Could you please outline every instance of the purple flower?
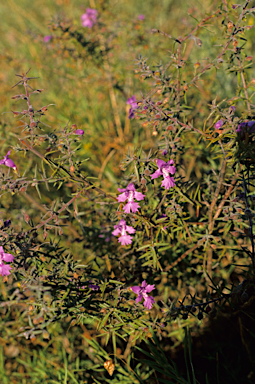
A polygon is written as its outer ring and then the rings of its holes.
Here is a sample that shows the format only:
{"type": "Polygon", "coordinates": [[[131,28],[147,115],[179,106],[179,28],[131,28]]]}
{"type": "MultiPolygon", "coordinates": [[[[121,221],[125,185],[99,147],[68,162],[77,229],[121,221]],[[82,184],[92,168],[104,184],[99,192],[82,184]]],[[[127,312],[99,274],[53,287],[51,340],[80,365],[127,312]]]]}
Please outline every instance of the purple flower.
{"type": "MultiPolygon", "coordinates": [[[[160,219],[166,219],[167,217],[167,215],[163,214],[162,215],[160,218],[160,219]]],[[[163,229],[166,230],[167,228],[167,226],[164,226],[163,229]]],[[[164,221],[165,221],[166,220],[164,220],[164,221]]]]}
{"type": "Polygon", "coordinates": [[[144,20],[145,16],[143,14],[139,14],[141,15],[138,15],[138,19],[140,20],[144,20]]]}
{"type": "Polygon", "coordinates": [[[95,291],[99,290],[100,287],[96,284],[91,284],[91,280],[90,283],[88,286],[88,288],[92,289],[93,290],[97,290],[95,291]]]}
{"type": "Polygon", "coordinates": [[[230,110],[233,112],[235,112],[236,108],[235,106],[230,106],[230,110]]]}
{"type": "Polygon", "coordinates": [[[96,9],[87,8],[86,11],[86,13],[82,14],[81,17],[82,25],[83,27],[92,28],[95,23],[96,23],[97,15],[98,13],[96,9]]]}
{"type": "Polygon", "coordinates": [[[114,231],[111,233],[115,236],[118,236],[118,234],[122,234],[121,235],[118,240],[121,244],[122,245],[127,245],[132,243],[132,237],[129,235],[127,235],[127,231],[129,234],[133,234],[135,233],[135,229],[133,227],[126,225],[125,219],[124,221],[123,219],[118,222],[120,223],[114,226],[114,231]]]}
{"type": "Polygon", "coordinates": [[[13,168],[16,172],[17,168],[15,164],[9,157],[9,156],[11,152],[12,151],[8,151],[7,155],[0,161],[0,164],[2,164],[8,167],[13,168]]]}
{"type": "Polygon", "coordinates": [[[127,103],[128,104],[132,107],[129,109],[129,113],[128,117],[129,119],[133,119],[135,115],[134,114],[134,110],[138,108],[138,105],[136,99],[134,94],[132,97],[128,98],[127,103]]]}
{"type": "Polygon", "coordinates": [[[4,251],[2,246],[0,246],[0,275],[5,276],[6,274],[6,276],[10,274],[10,270],[12,269],[8,264],[4,264],[3,261],[8,262],[12,262],[14,260],[14,256],[12,254],[6,253],[4,251]]]}
{"type": "Polygon", "coordinates": [[[167,155],[168,151],[166,149],[162,151],[162,155],[165,156],[167,155]]]}
{"type": "Polygon", "coordinates": [[[133,119],[135,117],[134,110],[135,109],[130,108],[129,111],[128,117],[129,119],[133,119]]]}
{"type": "Polygon", "coordinates": [[[127,103],[128,104],[134,109],[138,108],[138,106],[135,95],[131,96],[133,97],[128,98],[127,103]]]}
{"type": "Polygon", "coordinates": [[[241,134],[241,136],[243,136],[245,132],[251,133],[255,131],[255,121],[249,121],[247,122],[243,122],[239,124],[237,130],[236,128],[236,132],[241,134]]]}
{"type": "Polygon", "coordinates": [[[154,179],[159,177],[159,176],[163,175],[164,180],[162,182],[161,186],[168,190],[170,187],[174,187],[175,185],[175,179],[168,174],[174,174],[176,170],[175,166],[174,165],[173,166],[174,162],[173,160],[170,160],[166,163],[165,161],[158,159],[157,158],[157,163],[158,169],[156,172],[151,175],[151,179],[154,179]]]}
{"type": "Polygon", "coordinates": [[[109,237],[105,237],[104,235],[100,235],[97,237],[102,238],[106,241],[104,242],[109,242],[111,238],[108,236],[109,237]]]}
{"type": "Polygon", "coordinates": [[[139,204],[134,202],[134,198],[135,199],[139,201],[143,200],[145,196],[141,193],[136,191],[133,183],[130,183],[127,187],[127,188],[122,189],[118,188],[118,192],[122,192],[118,197],[118,202],[123,202],[128,201],[126,205],[123,208],[125,213],[130,213],[130,209],[134,214],[140,207],[139,204]]]}
{"type": "Polygon", "coordinates": [[[155,289],[155,285],[151,285],[147,284],[145,280],[144,280],[141,285],[141,287],[139,286],[135,286],[131,287],[132,291],[136,294],[138,295],[136,302],[137,303],[141,302],[142,299],[144,299],[144,307],[148,309],[151,309],[153,304],[155,303],[155,299],[147,294],[151,292],[151,291],[155,289]]]}
{"type": "Polygon", "coordinates": [[[220,129],[224,123],[224,121],[223,120],[219,120],[215,125],[215,129],[220,129]]]}
{"type": "Polygon", "coordinates": [[[4,221],[3,225],[4,223],[4,228],[9,227],[11,224],[11,220],[9,219],[5,221],[4,221]]]}
{"type": "Polygon", "coordinates": [[[79,135],[83,135],[84,134],[84,130],[80,129],[78,129],[74,131],[74,134],[79,135]]]}
{"type": "Polygon", "coordinates": [[[50,41],[52,38],[52,36],[50,35],[46,35],[44,38],[44,42],[46,43],[50,41]]]}

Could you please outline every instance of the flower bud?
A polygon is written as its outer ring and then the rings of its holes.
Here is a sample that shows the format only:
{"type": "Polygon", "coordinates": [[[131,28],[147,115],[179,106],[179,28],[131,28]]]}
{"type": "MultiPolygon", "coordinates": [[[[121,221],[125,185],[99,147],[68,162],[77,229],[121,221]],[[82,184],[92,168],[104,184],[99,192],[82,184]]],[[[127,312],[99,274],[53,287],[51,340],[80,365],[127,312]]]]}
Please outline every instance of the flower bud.
{"type": "Polygon", "coordinates": [[[24,218],[27,224],[30,220],[30,216],[28,214],[24,214],[24,218]]]}
{"type": "Polygon", "coordinates": [[[46,339],[50,339],[50,337],[49,333],[45,330],[44,329],[42,336],[43,334],[43,338],[46,339]]]}
{"type": "Polygon", "coordinates": [[[202,320],[203,318],[203,313],[201,311],[197,314],[199,315],[197,316],[199,320],[202,320]]]}
{"type": "Polygon", "coordinates": [[[207,305],[205,311],[207,312],[205,313],[210,313],[212,309],[209,305],[207,305]]]}

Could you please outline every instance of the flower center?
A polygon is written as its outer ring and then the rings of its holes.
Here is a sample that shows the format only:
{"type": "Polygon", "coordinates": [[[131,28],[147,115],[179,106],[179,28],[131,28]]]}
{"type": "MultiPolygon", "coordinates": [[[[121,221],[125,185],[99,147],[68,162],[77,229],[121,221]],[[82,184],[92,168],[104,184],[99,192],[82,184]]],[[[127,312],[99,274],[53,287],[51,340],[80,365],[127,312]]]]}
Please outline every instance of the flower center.
{"type": "Polygon", "coordinates": [[[123,225],[121,229],[121,236],[125,236],[126,234],[125,225],[123,225]]]}
{"type": "Polygon", "coordinates": [[[129,191],[128,202],[133,202],[134,198],[134,192],[133,191],[129,191]]]}
{"type": "Polygon", "coordinates": [[[164,177],[165,178],[169,176],[169,172],[164,168],[162,168],[162,172],[164,177]]]}

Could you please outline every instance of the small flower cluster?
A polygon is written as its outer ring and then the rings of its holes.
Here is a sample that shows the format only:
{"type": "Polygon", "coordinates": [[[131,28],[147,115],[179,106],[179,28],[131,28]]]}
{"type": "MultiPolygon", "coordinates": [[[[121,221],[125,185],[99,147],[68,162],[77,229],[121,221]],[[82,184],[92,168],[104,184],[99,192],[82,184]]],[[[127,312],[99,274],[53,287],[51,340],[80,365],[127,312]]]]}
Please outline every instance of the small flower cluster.
{"type": "MultiPolygon", "coordinates": [[[[127,199],[127,203],[124,206],[124,212],[129,214],[132,210],[133,213],[137,212],[138,208],[140,208],[139,204],[133,200],[135,199],[139,201],[143,200],[145,196],[141,193],[136,191],[135,187],[133,183],[131,183],[126,187],[128,188],[120,189],[118,187],[118,191],[122,193],[118,196],[118,202],[125,202],[127,199]]],[[[121,235],[118,240],[121,244],[122,245],[126,245],[131,244],[132,240],[132,237],[126,233],[132,234],[135,233],[135,229],[133,227],[126,225],[126,221],[122,219],[118,224],[114,226],[114,231],[111,233],[115,236],[121,235]]]]}
{"type": "Polygon", "coordinates": [[[83,27],[92,28],[95,23],[96,23],[97,19],[97,15],[98,13],[96,9],[87,8],[86,11],[86,13],[82,14],[81,17],[82,25],[83,27]]]}
{"type": "Polygon", "coordinates": [[[10,270],[12,269],[9,264],[4,264],[4,262],[11,262],[14,260],[14,256],[12,254],[6,253],[5,253],[3,248],[4,247],[0,246],[0,275],[5,276],[6,274],[6,276],[10,274],[10,270]]]}

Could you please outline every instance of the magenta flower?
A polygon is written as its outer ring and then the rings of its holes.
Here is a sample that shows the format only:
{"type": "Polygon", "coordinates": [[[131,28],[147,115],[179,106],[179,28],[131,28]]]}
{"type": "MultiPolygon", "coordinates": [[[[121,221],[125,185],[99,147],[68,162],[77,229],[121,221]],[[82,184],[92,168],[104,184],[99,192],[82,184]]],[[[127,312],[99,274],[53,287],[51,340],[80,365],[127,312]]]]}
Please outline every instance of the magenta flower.
{"type": "Polygon", "coordinates": [[[127,188],[122,189],[118,188],[118,192],[122,192],[118,197],[118,202],[123,202],[128,201],[126,205],[123,208],[125,213],[130,213],[131,210],[134,214],[140,207],[139,204],[134,202],[134,198],[135,199],[139,201],[143,200],[145,196],[141,193],[136,191],[133,183],[130,183],[127,187],[127,188]]]}
{"type": "Polygon", "coordinates": [[[74,131],[74,134],[79,135],[83,135],[84,134],[84,130],[80,129],[78,129],[74,131]]]}
{"type": "Polygon", "coordinates": [[[144,20],[145,16],[143,14],[139,14],[141,15],[138,15],[138,19],[140,20],[144,20]]]}
{"type": "Polygon", "coordinates": [[[162,155],[165,156],[166,156],[168,152],[166,148],[165,150],[162,151],[162,155]]]}
{"type": "Polygon", "coordinates": [[[157,178],[162,175],[163,175],[164,180],[162,182],[161,186],[168,190],[171,188],[169,187],[174,187],[175,185],[175,179],[168,174],[174,174],[176,170],[175,166],[174,165],[173,166],[174,162],[173,160],[170,160],[166,163],[165,161],[158,159],[157,158],[157,163],[158,169],[156,172],[151,175],[151,179],[153,179],[157,178]]]}
{"type": "Polygon", "coordinates": [[[128,104],[131,106],[129,110],[129,113],[128,118],[130,119],[134,118],[135,115],[134,114],[135,109],[139,108],[138,107],[138,105],[134,94],[132,97],[128,98],[127,103],[128,104]]]}
{"type": "Polygon", "coordinates": [[[82,25],[83,27],[92,28],[95,23],[96,23],[97,19],[97,15],[98,13],[96,9],[87,8],[86,11],[86,13],[82,14],[81,17],[82,25]]]}
{"type": "Polygon", "coordinates": [[[115,236],[117,236],[120,234],[122,235],[118,238],[118,242],[122,243],[120,244],[123,245],[127,245],[132,243],[132,237],[129,235],[127,235],[127,231],[129,234],[133,234],[135,233],[135,229],[133,227],[126,225],[125,219],[124,221],[123,219],[118,222],[120,223],[114,226],[114,231],[111,233],[115,236]]]}
{"type": "Polygon", "coordinates": [[[155,299],[147,294],[151,292],[151,291],[155,289],[155,285],[151,285],[147,284],[145,280],[144,280],[141,285],[141,287],[139,286],[135,286],[131,287],[132,291],[136,294],[138,295],[136,302],[137,303],[141,302],[142,299],[144,299],[144,307],[148,309],[151,309],[153,304],[155,303],[155,299]]]}
{"type": "Polygon", "coordinates": [[[46,35],[44,38],[44,42],[46,43],[50,41],[52,38],[52,36],[50,35],[46,35]]]}
{"type": "Polygon", "coordinates": [[[138,106],[135,95],[131,96],[133,97],[128,98],[127,103],[128,104],[132,107],[131,108],[135,109],[139,107],[138,106]]]}
{"type": "Polygon", "coordinates": [[[15,164],[9,157],[9,156],[11,152],[12,151],[8,151],[7,155],[0,161],[0,164],[2,164],[6,166],[15,169],[13,170],[17,170],[17,168],[15,164]]]}
{"type": "Polygon", "coordinates": [[[12,254],[6,253],[4,251],[2,246],[0,246],[0,275],[5,276],[6,274],[6,276],[10,274],[10,270],[12,269],[8,264],[4,264],[3,261],[8,262],[12,262],[14,260],[14,256],[12,254]]]}
{"type": "Polygon", "coordinates": [[[215,129],[220,129],[224,123],[224,121],[223,120],[219,120],[215,125],[215,129]]]}

